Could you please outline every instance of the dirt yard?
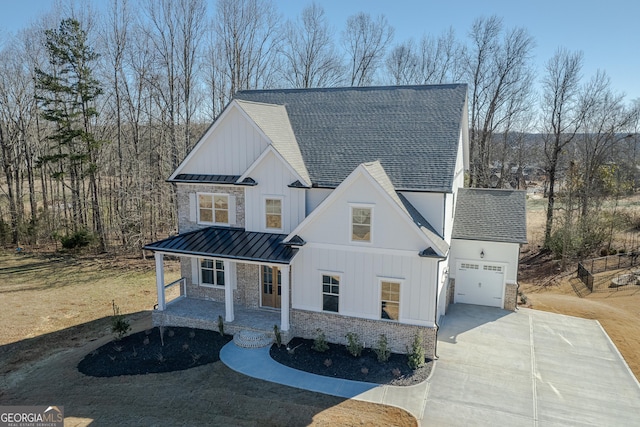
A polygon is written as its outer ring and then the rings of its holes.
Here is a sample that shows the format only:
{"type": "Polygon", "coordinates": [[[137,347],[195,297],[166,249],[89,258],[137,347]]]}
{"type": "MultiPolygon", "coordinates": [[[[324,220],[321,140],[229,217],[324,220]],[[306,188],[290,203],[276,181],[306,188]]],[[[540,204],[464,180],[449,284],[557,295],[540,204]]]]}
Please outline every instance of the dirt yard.
{"type": "MultiPolygon", "coordinates": [[[[102,257],[67,257],[56,255],[35,255],[0,252],[0,291],[2,303],[0,337],[0,405],[56,404],[65,406],[65,425],[73,426],[152,425],[224,425],[253,426],[286,425],[347,426],[380,425],[414,426],[418,423],[410,414],[397,408],[318,394],[253,379],[230,370],[220,362],[178,372],[108,378],[87,377],[78,372],[76,365],[88,353],[111,340],[110,321],[113,300],[130,319],[136,332],[150,327],[150,310],[156,302],[153,261],[113,259],[102,257]]],[[[178,265],[165,262],[167,282],[178,278],[178,265]]]]}
{"type": "MultiPolygon", "coordinates": [[[[590,293],[576,277],[572,267],[565,273],[554,272],[551,276],[545,267],[545,274],[535,274],[536,268],[534,260],[531,266],[533,272],[521,273],[520,290],[526,295],[529,307],[536,309],[585,318],[598,320],[618,348],[636,377],[640,379],[640,285],[621,290],[612,289],[607,292],[590,293]]],[[[523,250],[534,253],[542,241],[545,215],[542,200],[530,200],[528,204],[527,228],[530,245],[523,250]]],[[[635,198],[628,202],[637,207],[635,198]]],[[[629,241],[629,235],[621,237],[629,241]]],[[[633,241],[637,241],[637,236],[632,236],[633,241]]],[[[526,267],[521,263],[521,269],[526,267]]]]}

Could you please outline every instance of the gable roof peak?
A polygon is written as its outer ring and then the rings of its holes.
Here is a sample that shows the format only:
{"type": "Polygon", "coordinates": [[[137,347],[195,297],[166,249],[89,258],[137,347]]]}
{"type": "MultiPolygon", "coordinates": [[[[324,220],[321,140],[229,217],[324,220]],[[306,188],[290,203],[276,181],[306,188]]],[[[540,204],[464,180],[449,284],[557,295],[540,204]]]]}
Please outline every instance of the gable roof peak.
{"type": "Polygon", "coordinates": [[[336,188],[359,165],[372,159],[379,159],[395,188],[401,190],[451,192],[458,152],[460,138],[466,139],[467,84],[448,84],[443,85],[389,86],[293,89],[248,90],[236,92],[234,100],[279,105],[286,113],[312,183],[316,187],[336,188]]]}

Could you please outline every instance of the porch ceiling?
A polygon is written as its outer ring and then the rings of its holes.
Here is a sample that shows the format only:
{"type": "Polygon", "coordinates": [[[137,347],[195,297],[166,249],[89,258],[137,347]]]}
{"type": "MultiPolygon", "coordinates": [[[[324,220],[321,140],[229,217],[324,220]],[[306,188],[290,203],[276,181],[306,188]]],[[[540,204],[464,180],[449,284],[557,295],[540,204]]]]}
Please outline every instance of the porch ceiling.
{"type": "Polygon", "coordinates": [[[270,233],[252,232],[239,228],[217,227],[209,227],[202,229],[177,235],[145,246],[144,249],[166,253],[209,257],[281,264],[289,264],[298,250],[282,242],[288,235],[270,233]]]}

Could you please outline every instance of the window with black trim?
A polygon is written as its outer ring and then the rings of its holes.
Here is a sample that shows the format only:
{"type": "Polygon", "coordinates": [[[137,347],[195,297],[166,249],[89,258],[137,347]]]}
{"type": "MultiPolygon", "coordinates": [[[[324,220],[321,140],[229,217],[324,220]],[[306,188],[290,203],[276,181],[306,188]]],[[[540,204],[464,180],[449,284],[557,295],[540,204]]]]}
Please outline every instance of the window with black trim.
{"type": "Polygon", "coordinates": [[[201,259],[200,262],[201,281],[201,285],[216,286],[224,286],[224,262],[220,260],[205,259],[201,259]]]}
{"type": "Polygon", "coordinates": [[[336,275],[323,274],[322,277],[323,311],[339,312],[339,295],[340,277],[336,275]]]}

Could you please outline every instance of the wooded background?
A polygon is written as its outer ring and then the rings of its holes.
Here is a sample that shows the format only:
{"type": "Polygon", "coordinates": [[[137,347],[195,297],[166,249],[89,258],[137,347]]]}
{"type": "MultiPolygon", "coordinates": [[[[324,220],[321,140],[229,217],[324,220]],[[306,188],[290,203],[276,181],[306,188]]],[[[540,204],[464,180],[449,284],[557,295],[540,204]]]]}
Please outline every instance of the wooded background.
{"type": "Polygon", "coordinates": [[[603,244],[609,222],[597,214],[600,204],[636,191],[636,158],[639,100],[629,101],[613,90],[605,70],[589,77],[582,74],[583,54],[559,47],[540,75],[535,75],[532,56],[535,41],[525,28],[510,28],[497,16],[478,18],[464,35],[451,29],[436,35],[426,33],[410,40],[394,40],[394,30],[383,16],[372,16],[364,12],[347,17],[343,28],[331,28],[319,3],[310,3],[296,20],[284,22],[273,0],[217,0],[210,15],[205,0],[112,0],[106,13],[97,13],[88,4],[60,3],[31,26],[14,35],[0,35],[0,157],[3,172],[0,182],[0,245],[59,245],[71,248],[91,244],[101,251],[137,251],[146,243],[176,232],[176,202],[172,185],[164,182],[238,90],[251,89],[468,83],[471,166],[467,183],[473,187],[523,187],[524,171],[539,169],[548,205],[544,247],[578,256],[603,244]]]}

